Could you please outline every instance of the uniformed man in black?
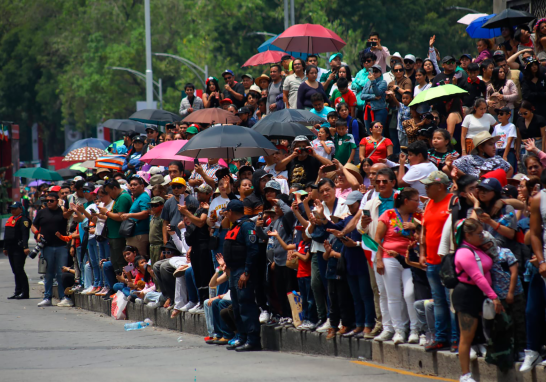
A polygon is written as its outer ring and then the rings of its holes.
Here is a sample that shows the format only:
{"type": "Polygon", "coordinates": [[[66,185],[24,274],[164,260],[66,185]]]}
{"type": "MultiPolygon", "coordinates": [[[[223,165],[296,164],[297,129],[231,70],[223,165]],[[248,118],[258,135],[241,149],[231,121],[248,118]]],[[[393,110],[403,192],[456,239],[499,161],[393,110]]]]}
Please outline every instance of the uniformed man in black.
{"type": "Polygon", "coordinates": [[[255,226],[249,219],[244,217],[244,206],[240,200],[234,199],[229,202],[226,208],[226,217],[233,225],[226,235],[223,250],[223,256],[230,273],[229,282],[234,315],[239,336],[239,340],[232,345],[228,346],[228,350],[235,350],[240,352],[261,350],[259,312],[255,299],[255,284],[260,281],[256,279],[256,258],[258,254],[258,240],[256,235],[255,226]]]}
{"type": "Polygon", "coordinates": [[[26,257],[30,252],[28,247],[29,233],[31,223],[29,219],[22,215],[23,208],[21,202],[14,202],[10,207],[12,215],[8,220],[5,227],[3,254],[9,257],[9,261],[15,278],[15,293],[7,299],[29,299],[29,288],[28,279],[24,269],[26,257]]]}

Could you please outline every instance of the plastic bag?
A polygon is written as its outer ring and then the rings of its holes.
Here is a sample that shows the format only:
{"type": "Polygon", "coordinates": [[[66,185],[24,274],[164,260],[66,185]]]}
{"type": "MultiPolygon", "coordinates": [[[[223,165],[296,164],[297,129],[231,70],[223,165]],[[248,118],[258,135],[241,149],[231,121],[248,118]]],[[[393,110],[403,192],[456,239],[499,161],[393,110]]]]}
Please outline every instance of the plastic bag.
{"type": "Polygon", "coordinates": [[[494,319],[496,314],[494,304],[492,300],[488,298],[486,298],[483,303],[483,308],[482,317],[487,320],[492,320],[494,319]]]}
{"type": "Polygon", "coordinates": [[[291,308],[293,321],[293,324],[296,328],[302,324],[303,318],[302,305],[301,296],[297,291],[293,291],[286,294],[291,308]]]}
{"type": "Polygon", "coordinates": [[[126,318],[126,307],[128,302],[123,293],[124,292],[118,291],[113,299],[112,303],[111,314],[116,320],[125,320],[126,318]]]}

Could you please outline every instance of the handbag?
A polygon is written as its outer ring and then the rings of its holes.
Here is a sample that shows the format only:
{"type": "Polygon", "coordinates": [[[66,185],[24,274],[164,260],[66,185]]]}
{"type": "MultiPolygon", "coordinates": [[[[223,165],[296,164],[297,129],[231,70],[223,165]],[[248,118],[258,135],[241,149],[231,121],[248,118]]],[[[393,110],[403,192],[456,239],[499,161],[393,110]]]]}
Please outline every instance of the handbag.
{"type": "Polygon", "coordinates": [[[369,158],[374,154],[377,149],[386,138],[382,138],[382,139],[375,147],[367,157],[368,158],[369,158]]]}
{"type": "Polygon", "coordinates": [[[127,219],[122,222],[119,229],[119,235],[126,238],[134,236],[134,232],[136,228],[136,221],[132,219],[127,219]]]}

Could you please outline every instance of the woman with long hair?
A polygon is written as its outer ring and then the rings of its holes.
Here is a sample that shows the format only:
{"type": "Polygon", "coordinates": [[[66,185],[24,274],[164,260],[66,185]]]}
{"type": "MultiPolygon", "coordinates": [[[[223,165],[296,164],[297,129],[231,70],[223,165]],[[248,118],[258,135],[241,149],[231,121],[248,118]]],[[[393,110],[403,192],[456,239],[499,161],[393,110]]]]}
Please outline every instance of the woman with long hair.
{"type": "Polygon", "coordinates": [[[318,74],[318,70],[317,66],[311,65],[307,65],[305,71],[308,78],[304,81],[303,81],[298,89],[297,102],[297,109],[302,109],[311,110],[313,107],[313,103],[311,99],[313,95],[318,93],[323,96],[324,102],[329,102],[323,86],[317,79],[318,74]]]}
{"type": "Polygon", "coordinates": [[[414,97],[418,95],[419,93],[429,89],[432,85],[429,80],[426,70],[423,68],[418,68],[415,72],[415,76],[416,84],[413,95],[414,97]]]}
{"type": "Polygon", "coordinates": [[[536,22],[535,27],[535,51],[538,55],[539,52],[546,51],[546,18],[542,18],[536,22]]]}
{"type": "Polygon", "coordinates": [[[370,176],[371,165],[372,167],[374,163],[370,158],[365,158],[361,160],[361,161],[359,169],[360,175],[362,176],[363,180],[362,184],[366,187],[370,187],[371,183],[370,176]]]}
{"type": "Polygon", "coordinates": [[[531,102],[536,109],[536,113],[546,118],[546,77],[543,72],[539,68],[539,64],[537,60],[533,59],[528,61],[525,67],[523,74],[524,79],[521,83],[523,100],[531,102]]]}
{"type": "MultiPolygon", "coordinates": [[[[348,82],[348,87],[350,90],[353,81],[350,67],[347,65],[342,65],[339,69],[338,74],[339,78],[346,78],[348,82]]],[[[334,84],[331,89],[329,94],[330,98],[332,101],[336,99],[337,98],[342,96],[338,89],[337,84],[334,84]]]]}
{"type": "Polygon", "coordinates": [[[535,110],[535,105],[525,99],[520,106],[519,113],[519,117],[515,123],[517,130],[518,137],[515,144],[517,158],[520,158],[520,153],[521,143],[529,139],[534,139],[534,143],[536,147],[540,148],[541,151],[546,151],[546,119],[535,110]]]}
{"type": "Polygon", "coordinates": [[[431,59],[427,58],[423,60],[423,68],[425,71],[427,79],[428,79],[430,83],[439,72],[438,71],[435,67],[434,63],[431,59]]]}
{"type": "Polygon", "coordinates": [[[470,153],[474,148],[472,138],[482,131],[486,131],[489,132],[498,123],[493,116],[487,112],[487,102],[482,98],[477,98],[474,103],[472,113],[467,115],[464,119],[462,125],[461,137],[460,139],[463,146],[462,151],[463,156],[470,153]]]}
{"type": "Polygon", "coordinates": [[[492,74],[495,67],[494,61],[490,59],[486,59],[481,62],[480,67],[480,75],[477,77],[488,85],[491,80],[492,74]]]}
{"type": "Polygon", "coordinates": [[[515,83],[511,80],[506,78],[506,70],[503,66],[494,68],[492,73],[491,82],[487,85],[486,96],[489,111],[492,115],[496,115],[495,109],[499,109],[503,107],[508,107],[511,111],[512,114],[510,118],[511,123],[513,119],[514,102],[518,99],[518,91],[515,83]]]}
{"type": "Polygon", "coordinates": [[[220,102],[223,97],[219,87],[218,80],[214,77],[209,77],[206,81],[206,90],[202,97],[204,106],[206,108],[211,108],[220,107],[220,102]]]}

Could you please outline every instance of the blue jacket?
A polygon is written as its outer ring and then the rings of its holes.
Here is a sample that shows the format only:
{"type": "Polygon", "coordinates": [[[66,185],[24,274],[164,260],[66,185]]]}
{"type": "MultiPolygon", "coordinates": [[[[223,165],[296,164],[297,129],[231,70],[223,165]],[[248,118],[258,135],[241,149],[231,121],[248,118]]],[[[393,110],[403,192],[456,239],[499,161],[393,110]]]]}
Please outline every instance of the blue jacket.
{"type": "Polygon", "coordinates": [[[352,134],[354,139],[357,146],[359,146],[360,141],[361,139],[359,135],[359,124],[356,118],[352,118],[349,114],[347,118],[347,123],[349,134],[352,134]]]}
{"type": "Polygon", "coordinates": [[[360,95],[360,99],[367,101],[373,111],[387,108],[386,97],[387,83],[383,79],[383,75],[377,79],[372,81],[368,81],[364,86],[360,95]],[[380,99],[375,99],[376,96],[380,96],[380,99]]]}

